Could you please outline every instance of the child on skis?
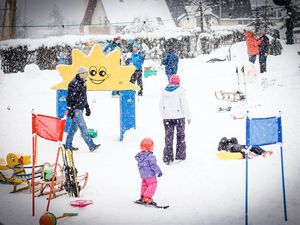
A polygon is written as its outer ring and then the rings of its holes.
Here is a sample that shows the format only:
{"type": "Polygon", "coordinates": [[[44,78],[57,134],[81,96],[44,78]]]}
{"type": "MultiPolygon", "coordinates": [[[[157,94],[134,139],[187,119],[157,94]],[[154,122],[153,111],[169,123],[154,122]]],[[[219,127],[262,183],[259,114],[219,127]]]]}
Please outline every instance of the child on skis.
{"type": "Polygon", "coordinates": [[[153,154],[153,149],[154,143],[152,139],[150,138],[145,138],[141,141],[140,146],[141,152],[138,153],[135,157],[138,163],[138,167],[140,175],[142,179],[141,188],[141,198],[137,201],[140,201],[146,204],[151,204],[156,205],[152,198],[155,193],[157,185],[157,181],[156,176],[161,177],[162,173],[158,165],[157,164],[156,158],[153,154]]]}

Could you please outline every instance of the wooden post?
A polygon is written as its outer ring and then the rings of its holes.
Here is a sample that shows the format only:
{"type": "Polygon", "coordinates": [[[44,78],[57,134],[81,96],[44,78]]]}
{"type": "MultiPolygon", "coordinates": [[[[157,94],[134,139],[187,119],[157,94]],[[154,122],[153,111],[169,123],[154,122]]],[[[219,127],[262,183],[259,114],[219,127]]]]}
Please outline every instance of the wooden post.
{"type": "Polygon", "coordinates": [[[4,12],[2,18],[2,25],[1,36],[0,40],[3,40],[4,36],[5,29],[6,19],[7,5],[8,0],[5,0],[4,5],[4,12]]]}
{"type": "Polygon", "coordinates": [[[13,37],[13,29],[14,21],[15,13],[16,5],[16,1],[14,0],[10,0],[10,4],[8,5],[10,5],[9,16],[9,38],[12,39],[13,37]]]}

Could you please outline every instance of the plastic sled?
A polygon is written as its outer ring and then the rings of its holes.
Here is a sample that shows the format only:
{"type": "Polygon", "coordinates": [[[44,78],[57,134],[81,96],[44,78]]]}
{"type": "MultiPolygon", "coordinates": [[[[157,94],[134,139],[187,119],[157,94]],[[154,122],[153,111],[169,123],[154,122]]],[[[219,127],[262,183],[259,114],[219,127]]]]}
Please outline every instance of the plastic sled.
{"type": "Polygon", "coordinates": [[[71,200],[70,205],[74,207],[79,207],[81,208],[94,203],[93,202],[92,200],[74,200],[76,201],[72,201],[71,200]]]}

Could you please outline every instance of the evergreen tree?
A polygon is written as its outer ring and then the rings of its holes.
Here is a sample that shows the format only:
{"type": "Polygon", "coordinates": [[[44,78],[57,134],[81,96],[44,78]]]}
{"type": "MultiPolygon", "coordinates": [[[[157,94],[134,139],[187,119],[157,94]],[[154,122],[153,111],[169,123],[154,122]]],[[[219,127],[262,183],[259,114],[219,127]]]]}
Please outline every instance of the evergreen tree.
{"type": "Polygon", "coordinates": [[[294,7],[292,5],[292,1],[290,0],[273,0],[273,2],[277,5],[281,6],[285,6],[286,12],[285,24],[286,28],[286,44],[294,44],[293,34],[294,24],[296,21],[296,11],[294,7]]]}

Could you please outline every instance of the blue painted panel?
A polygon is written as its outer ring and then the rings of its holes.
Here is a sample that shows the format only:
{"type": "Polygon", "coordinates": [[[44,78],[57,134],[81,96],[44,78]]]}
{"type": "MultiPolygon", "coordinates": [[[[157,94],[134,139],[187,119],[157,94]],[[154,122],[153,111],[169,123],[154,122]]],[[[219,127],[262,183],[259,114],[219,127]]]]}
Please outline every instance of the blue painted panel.
{"type": "Polygon", "coordinates": [[[127,90],[123,91],[120,91],[120,141],[123,141],[124,135],[124,133],[128,130],[132,128],[135,129],[136,127],[136,123],[135,100],[135,91],[131,90],[127,90]]]}

